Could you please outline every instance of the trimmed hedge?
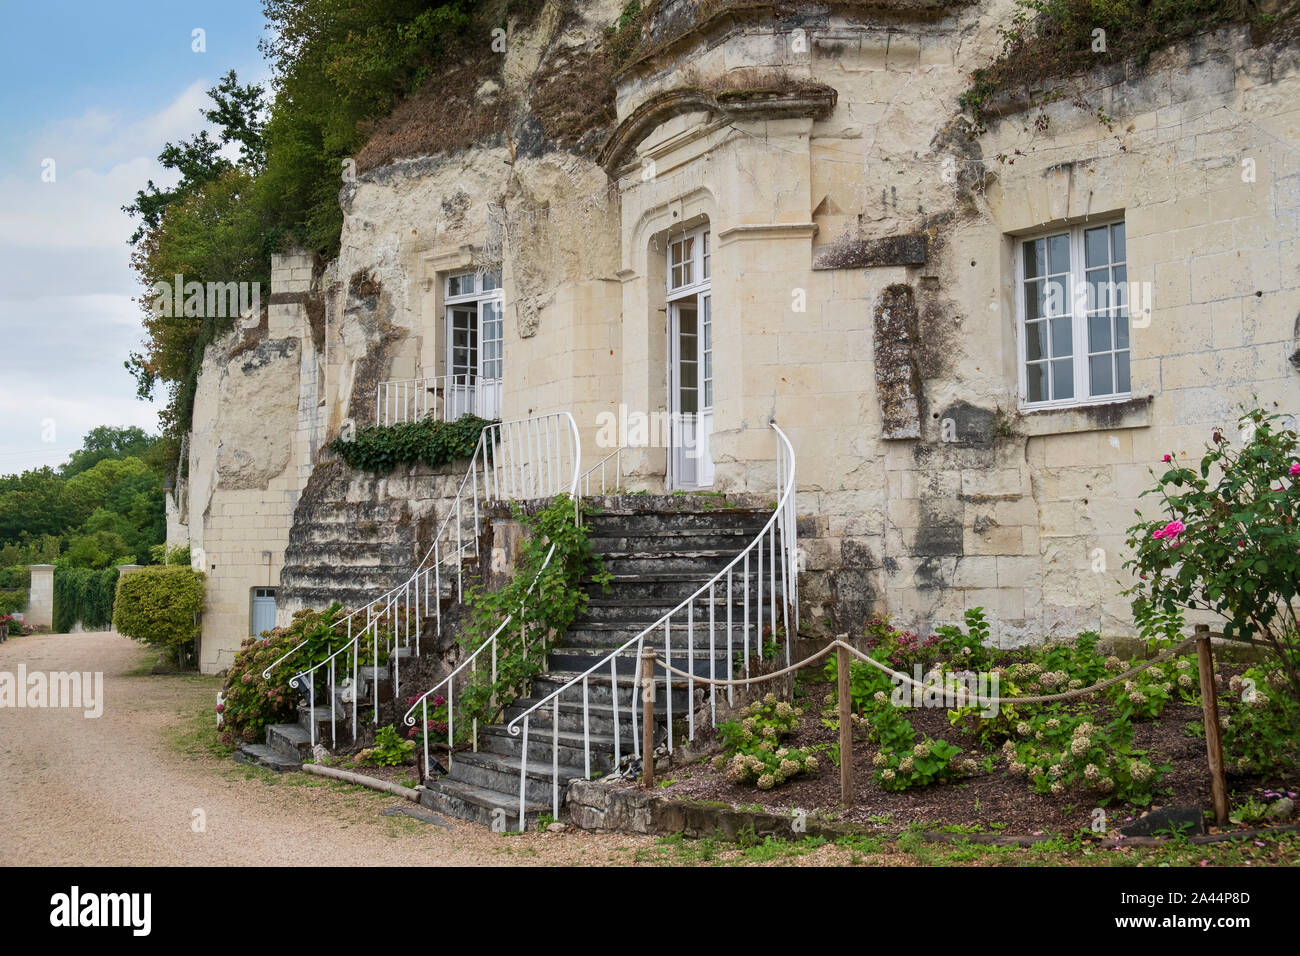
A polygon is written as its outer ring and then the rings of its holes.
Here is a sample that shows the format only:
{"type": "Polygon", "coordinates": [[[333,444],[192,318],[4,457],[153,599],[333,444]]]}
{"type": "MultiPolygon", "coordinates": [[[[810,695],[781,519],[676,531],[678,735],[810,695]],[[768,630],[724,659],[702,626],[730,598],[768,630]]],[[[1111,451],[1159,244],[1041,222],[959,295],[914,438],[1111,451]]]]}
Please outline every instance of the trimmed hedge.
{"type": "Polygon", "coordinates": [[[180,660],[186,647],[193,645],[200,632],[199,619],[204,603],[204,573],[179,565],[148,566],[128,574],[118,582],[113,618],[114,626],[118,632],[139,641],[166,649],[171,660],[180,660]]]}
{"type": "Polygon", "coordinates": [[[99,570],[58,566],[54,570],[52,630],[57,633],[67,633],[79,622],[84,629],[106,628],[113,619],[115,591],[120,571],[115,567],[99,570]]]}

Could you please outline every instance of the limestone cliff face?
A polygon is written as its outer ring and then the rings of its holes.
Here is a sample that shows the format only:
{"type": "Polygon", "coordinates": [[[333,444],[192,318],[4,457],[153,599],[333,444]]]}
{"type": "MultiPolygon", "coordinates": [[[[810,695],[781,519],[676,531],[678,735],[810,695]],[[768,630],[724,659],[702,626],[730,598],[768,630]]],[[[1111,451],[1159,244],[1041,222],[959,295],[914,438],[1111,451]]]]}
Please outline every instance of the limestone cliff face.
{"type": "MultiPolygon", "coordinates": [[[[1061,97],[1037,88],[984,106],[985,133],[971,136],[961,102],[975,72],[997,58],[1016,0],[777,4],[748,0],[662,0],[615,75],[603,37],[622,9],[619,0],[551,0],[511,25],[505,52],[467,56],[381,123],[340,192],[345,218],[338,259],[323,264],[292,256],[278,258],[267,332],[255,347],[210,352],[191,442],[190,535],[213,555],[213,542],[242,542],[220,558],[241,568],[240,586],[217,596],[233,635],[243,627],[239,596],[264,578],[276,584],[291,522],[301,542],[301,601],[320,604],[328,595],[307,581],[313,527],[374,520],[373,543],[395,570],[443,505],[442,476],[404,474],[391,485],[311,470],[345,422],[373,422],[379,383],[447,372],[447,277],[474,270],[502,272],[505,365],[502,418],[571,410],[590,465],[609,450],[596,443],[602,413],[661,413],[668,405],[666,258],[671,241],[694,229],[712,236],[713,489],[773,496],[774,417],[796,447],[805,626],[838,634],[881,612],[916,630],[959,621],[966,607],[983,606],[1005,645],[1090,629],[1131,633],[1123,543],[1154,449],[1194,449],[1244,401],[1300,405],[1295,354],[1300,293],[1294,246],[1300,175],[1295,139],[1300,54],[1292,42],[1259,43],[1240,25],[1174,44],[1142,63],[1105,63],[1062,79],[1061,97]],[[1146,303],[1131,336],[1131,393],[1108,403],[1029,407],[1022,393],[1024,331],[1017,242],[1098,222],[1126,228],[1128,281],[1146,303]],[[381,520],[384,496],[400,506],[381,520]]],[[[622,471],[631,490],[665,491],[665,448],[630,451],[622,471]]]]}

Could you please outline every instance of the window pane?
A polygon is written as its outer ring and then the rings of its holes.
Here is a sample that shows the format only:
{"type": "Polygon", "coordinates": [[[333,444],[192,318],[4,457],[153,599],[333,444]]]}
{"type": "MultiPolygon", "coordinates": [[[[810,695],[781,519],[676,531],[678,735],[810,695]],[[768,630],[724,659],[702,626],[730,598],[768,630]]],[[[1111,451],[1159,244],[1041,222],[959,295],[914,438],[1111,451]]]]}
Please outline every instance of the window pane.
{"type": "Polygon", "coordinates": [[[1045,320],[1026,324],[1026,360],[1033,361],[1046,357],[1047,341],[1047,329],[1045,320]]]}
{"type": "Polygon", "coordinates": [[[1115,352],[1116,376],[1116,393],[1126,393],[1131,391],[1130,370],[1130,353],[1126,351],[1115,352]]]}
{"type": "Polygon", "coordinates": [[[1125,266],[1117,266],[1112,269],[1113,278],[1114,302],[1113,304],[1121,308],[1126,309],[1128,305],[1128,294],[1126,268],[1125,266]]]}
{"type": "Polygon", "coordinates": [[[1047,238],[1048,250],[1048,265],[1052,274],[1066,273],[1070,270],[1069,237],[1067,233],[1047,238]]]}
{"type": "Polygon", "coordinates": [[[1053,392],[1052,397],[1056,400],[1074,398],[1073,363],[1071,359],[1052,361],[1052,380],[1053,392]]]}
{"type": "Polygon", "coordinates": [[[473,293],[474,291],[474,275],[471,273],[467,274],[459,275],[449,277],[447,281],[447,296],[456,296],[473,293]]]}
{"type": "Polygon", "coordinates": [[[1109,231],[1107,227],[1092,228],[1084,231],[1085,260],[1085,267],[1090,268],[1110,263],[1108,243],[1108,235],[1109,231]]]}
{"type": "Polygon", "coordinates": [[[1073,356],[1073,344],[1072,321],[1069,317],[1051,319],[1051,328],[1052,357],[1056,358],[1073,356]]]}
{"type": "Polygon", "coordinates": [[[491,291],[501,288],[501,276],[500,271],[491,271],[483,273],[482,282],[482,291],[491,291]]]}
{"type": "Polygon", "coordinates": [[[1095,352],[1109,351],[1111,347],[1111,317],[1108,312],[1098,315],[1093,315],[1088,317],[1089,341],[1089,352],[1095,352]]]}
{"type": "Polygon", "coordinates": [[[1109,309],[1114,303],[1110,280],[1110,270],[1106,268],[1088,271],[1086,275],[1087,289],[1087,309],[1091,311],[1109,309]]]}
{"type": "Polygon", "coordinates": [[[711,379],[706,379],[704,386],[704,407],[708,408],[712,408],[713,404],[713,383],[711,379]]]}
{"type": "Polygon", "coordinates": [[[1125,224],[1121,222],[1111,226],[1112,254],[1112,262],[1122,262],[1126,261],[1125,239],[1125,224]]]}
{"type": "Polygon", "coordinates": [[[1090,382],[1091,395],[1111,395],[1114,391],[1112,380],[1112,362],[1111,353],[1107,352],[1101,355],[1091,356],[1089,360],[1090,382]]]}
{"type": "Polygon", "coordinates": [[[1045,248],[1045,240],[1039,239],[1023,242],[1024,274],[1026,278],[1040,277],[1046,275],[1045,248]]]}
{"type": "Polygon", "coordinates": [[[1025,301],[1026,319],[1030,321],[1043,317],[1045,313],[1043,282],[1039,281],[1026,282],[1024,291],[1025,301]]]}
{"type": "Polygon", "coordinates": [[[675,288],[679,287],[683,284],[682,279],[682,271],[680,266],[674,266],[672,269],[671,287],[675,288]]]}
{"type": "Polygon", "coordinates": [[[1027,379],[1027,401],[1032,402],[1040,402],[1047,399],[1047,377],[1048,373],[1046,363],[1028,364],[1026,369],[1027,379]]]}
{"type": "Polygon", "coordinates": [[[1122,314],[1115,317],[1115,347],[1118,349],[1127,349],[1129,346],[1129,318],[1122,314]]]}
{"type": "Polygon", "coordinates": [[[1045,314],[1054,316],[1067,315],[1071,310],[1071,303],[1068,290],[1068,276],[1047,280],[1044,303],[1045,314]]]}

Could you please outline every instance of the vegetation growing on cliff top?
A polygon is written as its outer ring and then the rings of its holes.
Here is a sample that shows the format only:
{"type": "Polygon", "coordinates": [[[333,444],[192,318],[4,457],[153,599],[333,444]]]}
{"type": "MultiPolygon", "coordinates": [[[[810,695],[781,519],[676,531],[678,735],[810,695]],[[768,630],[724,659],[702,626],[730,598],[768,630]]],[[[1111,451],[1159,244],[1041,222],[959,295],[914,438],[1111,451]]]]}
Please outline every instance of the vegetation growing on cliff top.
{"type": "Polygon", "coordinates": [[[1021,95],[1028,104],[1028,95],[1054,80],[1104,64],[1134,58],[1141,65],[1155,52],[1180,40],[1230,24],[1248,24],[1260,35],[1294,26],[1300,19],[1300,3],[1290,2],[1274,13],[1264,13],[1253,0],[1225,3],[1220,0],[1017,0],[1017,14],[1000,31],[1003,41],[1002,54],[989,66],[972,73],[972,87],[961,97],[961,105],[973,115],[975,132],[983,132],[989,101],[1002,94],[1021,95]]]}

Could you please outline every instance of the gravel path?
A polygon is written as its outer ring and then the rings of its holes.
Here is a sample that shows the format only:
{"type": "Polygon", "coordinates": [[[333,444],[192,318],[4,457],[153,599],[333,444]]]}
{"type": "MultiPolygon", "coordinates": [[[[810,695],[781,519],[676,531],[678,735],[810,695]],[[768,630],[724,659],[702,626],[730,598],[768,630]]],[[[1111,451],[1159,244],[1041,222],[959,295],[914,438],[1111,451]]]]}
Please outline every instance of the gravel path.
{"type": "Polygon", "coordinates": [[[80,709],[0,709],[0,865],[440,865],[614,865],[631,863],[636,850],[654,844],[651,838],[584,833],[499,835],[474,824],[454,820],[451,831],[402,816],[383,817],[383,809],[408,804],[398,798],[341,786],[303,774],[275,775],[191,751],[176,741],[214,701],[217,681],[213,678],[130,676],[149,657],[136,643],[108,631],[71,635],[33,635],[0,643],[0,671],[15,674],[21,662],[29,671],[103,671],[104,715],[88,720],[80,709]],[[196,808],[205,812],[204,833],[191,826],[196,808]]]}

